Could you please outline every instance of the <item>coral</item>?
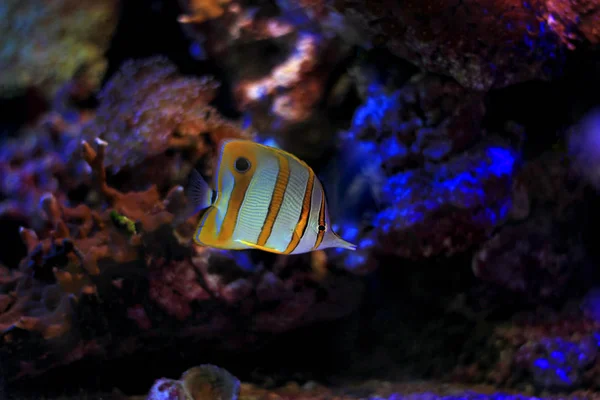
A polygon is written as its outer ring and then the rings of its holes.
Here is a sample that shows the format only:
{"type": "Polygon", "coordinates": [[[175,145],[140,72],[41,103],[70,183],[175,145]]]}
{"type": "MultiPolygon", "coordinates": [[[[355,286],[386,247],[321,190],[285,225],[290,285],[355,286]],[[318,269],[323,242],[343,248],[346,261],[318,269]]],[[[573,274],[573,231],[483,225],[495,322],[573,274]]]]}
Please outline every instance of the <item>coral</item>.
{"type": "MultiPolygon", "coordinates": [[[[511,204],[511,185],[519,160],[519,153],[504,140],[491,136],[483,136],[481,122],[484,112],[481,95],[468,92],[452,81],[437,76],[421,75],[414,78],[401,89],[390,94],[375,90],[355,113],[351,129],[342,135],[347,146],[357,148],[361,159],[369,159],[371,168],[363,172],[368,175],[379,205],[379,210],[370,223],[374,229],[369,233],[361,233],[359,248],[366,248],[367,252],[380,251],[408,258],[421,259],[439,255],[450,255],[464,250],[483,241],[493,228],[506,218],[511,204]]],[[[353,228],[356,233],[364,230],[353,228]]]]}
{"type": "MultiPolygon", "coordinates": [[[[205,48],[210,57],[216,60],[232,76],[233,93],[239,110],[243,112],[254,128],[266,136],[274,136],[282,147],[294,150],[297,155],[304,158],[319,157],[314,154],[320,143],[327,143],[331,138],[332,131],[327,134],[326,128],[329,123],[320,109],[326,98],[328,81],[337,62],[347,54],[349,48],[334,37],[324,35],[322,29],[316,24],[297,24],[281,9],[275,6],[255,5],[246,1],[237,1],[225,4],[223,14],[206,23],[184,24],[185,31],[205,48]]],[[[193,2],[182,1],[184,9],[194,8],[193,2]]]]}
{"type": "MultiPolygon", "coordinates": [[[[294,382],[273,390],[269,390],[250,384],[242,383],[239,398],[263,400],[272,399],[278,400],[283,399],[297,400],[304,399],[318,400],[332,398],[343,400],[354,400],[365,398],[372,400],[505,400],[574,400],[593,399],[597,397],[590,397],[590,392],[583,392],[575,393],[569,396],[532,396],[524,394],[498,391],[488,386],[463,387],[463,386],[442,384],[433,382],[413,383],[400,383],[376,381],[370,381],[361,383],[354,383],[347,386],[330,388],[318,384],[314,382],[309,382],[302,386],[294,382]]],[[[160,399],[187,400],[197,400],[201,397],[166,397],[166,392],[163,397],[148,397],[148,400],[160,399]]],[[[182,387],[181,381],[171,381],[177,383],[182,387]]],[[[228,400],[228,396],[223,399],[228,400]]]]}
{"type": "Polygon", "coordinates": [[[600,336],[587,335],[582,338],[574,341],[560,338],[545,338],[533,343],[529,342],[520,347],[515,354],[516,365],[527,370],[532,374],[534,384],[542,387],[568,389],[581,384],[586,370],[595,362],[598,351],[598,340],[600,336]]]}
{"type": "MultiPolygon", "coordinates": [[[[93,355],[116,357],[143,347],[144,339],[158,336],[193,337],[197,340],[218,340],[217,346],[228,348],[251,345],[268,333],[278,333],[319,321],[340,317],[354,310],[358,303],[362,287],[356,279],[344,274],[330,275],[317,282],[308,270],[296,268],[284,257],[270,271],[250,263],[246,253],[233,253],[195,246],[190,238],[195,224],[194,216],[173,226],[175,212],[186,205],[181,186],[172,187],[163,200],[155,184],[139,192],[122,192],[108,185],[104,161],[108,143],[96,138],[96,149],[84,141],[82,145],[84,159],[92,169],[97,190],[108,205],[99,211],[92,210],[86,205],[70,208],[48,193],[39,204],[51,223],[51,230],[38,235],[30,229],[21,229],[22,238],[27,245],[28,254],[15,272],[3,271],[0,322],[0,357],[8,380],[36,374],[53,367],[93,355]],[[244,324],[242,337],[238,324],[244,324]]],[[[295,262],[307,263],[297,258],[295,262]]]]}
{"type": "MultiPolygon", "coordinates": [[[[168,59],[159,56],[140,60],[131,60],[124,63],[99,94],[100,103],[95,119],[83,129],[82,136],[84,140],[91,140],[96,137],[112,142],[121,144],[111,154],[107,155],[107,166],[113,174],[126,167],[140,167],[145,161],[148,166],[157,163],[156,157],[170,149],[190,150],[197,155],[207,153],[200,135],[210,131],[213,141],[229,136],[238,136],[242,133],[238,127],[220,118],[216,110],[207,104],[214,99],[219,84],[210,77],[199,78],[182,76],[168,59]]],[[[165,164],[161,162],[160,168],[166,169],[165,164]]]]}
{"type": "Polygon", "coordinates": [[[527,302],[537,302],[560,298],[565,292],[574,275],[582,269],[585,253],[583,246],[581,227],[585,216],[582,205],[584,184],[576,179],[567,159],[560,153],[554,152],[544,154],[526,163],[515,178],[513,199],[512,223],[502,227],[477,251],[473,258],[472,266],[475,276],[509,292],[511,297],[517,294],[520,301],[527,302]]]}
{"type": "Polygon", "coordinates": [[[362,33],[371,37],[372,42],[386,45],[393,53],[414,63],[431,72],[444,74],[452,77],[465,87],[478,90],[501,87],[528,80],[554,76],[555,69],[561,65],[564,54],[581,38],[586,39],[593,43],[598,43],[598,20],[600,13],[600,4],[594,0],[583,1],[563,0],[534,0],[530,1],[512,0],[425,1],[417,0],[394,4],[378,1],[348,1],[331,2],[337,11],[348,19],[346,23],[359,28],[362,33]]]}
{"type": "Polygon", "coordinates": [[[547,0],[541,8],[541,12],[537,14],[538,19],[545,20],[553,31],[565,42],[569,42],[574,39],[585,40],[592,44],[596,44],[600,43],[600,29],[598,29],[598,22],[600,22],[600,3],[595,0],[574,1],[572,0],[547,0]]]}
{"type": "MultiPolygon", "coordinates": [[[[598,386],[598,371],[597,367],[600,325],[595,321],[585,316],[584,312],[567,304],[562,311],[541,310],[515,316],[513,320],[496,326],[488,340],[491,356],[481,356],[470,366],[472,379],[510,387],[522,387],[532,384],[540,389],[567,390],[571,391],[581,388],[596,390],[598,386]],[[495,360],[488,365],[482,360],[495,360]]],[[[461,375],[460,366],[456,372],[461,375]]]]}
{"type": "Polygon", "coordinates": [[[93,86],[98,87],[107,66],[104,55],[117,24],[120,4],[115,0],[106,0],[90,2],[83,2],[65,0],[40,3],[36,1],[17,1],[9,0],[2,3],[1,12],[0,35],[3,39],[0,48],[0,68],[3,72],[0,78],[0,96],[11,95],[14,91],[33,86],[43,91],[48,99],[54,97],[56,90],[69,80],[78,69],[86,66],[93,86]]]}
{"type": "MultiPolygon", "coordinates": [[[[165,192],[174,184],[185,182],[191,168],[202,157],[206,158],[204,173],[210,175],[211,158],[215,153],[214,143],[225,137],[253,138],[250,131],[241,129],[238,125],[221,117],[215,109],[207,105],[215,96],[218,84],[210,78],[191,78],[180,75],[174,65],[162,57],[154,57],[125,63],[100,93],[100,106],[96,109],[87,69],[82,69],[56,93],[52,110],[41,117],[39,122],[25,128],[13,139],[5,141],[0,149],[0,194],[2,198],[0,214],[13,216],[35,229],[44,225],[44,216],[38,214],[37,202],[44,193],[50,192],[64,201],[72,191],[89,188],[90,170],[78,151],[82,139],[91,140],[99,136],[119,143],[115,150],[116,156],[108,155],[107,165],[112,175],[123,170],[130,174],[119,182],[135,189],[146,189],[148,182],[157,184],[160,191],[165,192]]],[[[87,195],[93,202],[94,192],[87,195]]]]}
{"type": "Polygon", "coordinates": [[[32,228],[41,229],[45,227],[47,218],[38,212],[38,203],[45,193],[52,193],[63,200],[67,198],[69,193],[89,181],[90,173],[89,166],[79,157],[77,140],[81,127],[93,114],[83,109],[68,105],[71,98],[69,89],[77,86],[74,80],[67,83],[57,96],[60,100],[56,110],[43,115],[38,123],[24,128],[17,137],[5,140],[0,148],[0,216],[10,216],[26,223],[32,228]]]}
{"type": "Polygon", "coordinates": [[[239,380],[225,370],[212,365],[200,365],[200,366],[189,369],[181,376],[180,380],[174,380],[163,378],[157,380],[151,389],[146,400],[159,400],[163,399],[182,400],[191,400],[203,398],[219,398],[225,400],[237,400],[240,390],[240,384],[239,380]]]}

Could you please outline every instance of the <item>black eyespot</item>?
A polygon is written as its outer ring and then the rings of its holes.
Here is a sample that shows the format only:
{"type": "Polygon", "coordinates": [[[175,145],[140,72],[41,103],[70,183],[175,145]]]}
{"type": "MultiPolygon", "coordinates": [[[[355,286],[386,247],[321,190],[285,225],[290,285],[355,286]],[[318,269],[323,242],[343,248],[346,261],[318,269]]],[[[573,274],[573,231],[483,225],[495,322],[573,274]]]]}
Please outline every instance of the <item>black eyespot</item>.
{"type": "Polygon", "coordinates": [[[319,225],[318,228],[320,231],[323,231],[327,228],[323,225],[319,225]]]}
{"type": "Polygon", "coordinates": [[[247,158],[241,157],[240,157],[236,159],[234,166],[237,171],[242,173],[248,171],[250,168],[250,162],[247,158]]]}

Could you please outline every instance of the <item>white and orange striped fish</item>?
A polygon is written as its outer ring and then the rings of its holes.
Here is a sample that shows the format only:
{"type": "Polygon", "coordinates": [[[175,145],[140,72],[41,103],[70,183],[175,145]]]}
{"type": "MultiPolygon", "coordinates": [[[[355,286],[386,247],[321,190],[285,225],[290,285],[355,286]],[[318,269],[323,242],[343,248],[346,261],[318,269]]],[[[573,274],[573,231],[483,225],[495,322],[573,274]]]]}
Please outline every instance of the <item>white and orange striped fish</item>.
{"type": "Polygon", "coordinates": [[[355,250],[356,246],[344,240],[332,230],[325,193],[322,184],[308,165],[293,155],[282,150],[245,140],[224,140],[220,145],[214,177],[214,192],[197,171],[193,170],[187,192],[190,203],[196,210],[205,209],[193,237],[194,242],[200,245],[231,250],[256,249],[279,254],[296,254],[336,247],[355,250]]]}

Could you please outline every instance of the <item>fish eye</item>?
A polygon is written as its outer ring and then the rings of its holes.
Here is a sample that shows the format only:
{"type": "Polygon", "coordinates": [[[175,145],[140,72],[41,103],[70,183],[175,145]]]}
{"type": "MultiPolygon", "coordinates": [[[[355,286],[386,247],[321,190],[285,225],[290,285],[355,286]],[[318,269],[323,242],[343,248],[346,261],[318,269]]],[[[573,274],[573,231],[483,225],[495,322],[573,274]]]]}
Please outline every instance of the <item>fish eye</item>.
{"type": "Polygon", "coordinates": [[[250,162],[248,159],[243,157],[240,157],[235,160],[234,167],[237,171],[242,173],[248,171],[250,168],[250,162]]]}
{"type": "Polygon", "coordinates": [[[326,227],[323,225],[319,225],[318,228],[319,231],[325,231],[326,227]]]}

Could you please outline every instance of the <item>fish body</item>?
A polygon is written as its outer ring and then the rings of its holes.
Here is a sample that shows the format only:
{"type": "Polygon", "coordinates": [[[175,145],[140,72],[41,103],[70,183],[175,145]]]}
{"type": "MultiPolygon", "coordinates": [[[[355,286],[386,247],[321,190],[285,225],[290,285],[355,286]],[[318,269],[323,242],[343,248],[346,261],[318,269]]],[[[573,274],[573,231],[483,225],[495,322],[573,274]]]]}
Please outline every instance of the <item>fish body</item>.
{"type": "Polygon", "coordinates": [[[213,184],[214,192],[195,169],[190,181],[189,198],[195,209],[205,209],[192,239],[199,245],[231,250],[256,249],[281,254],[298,254],[335,247],[355,250],[355,246],[339,237],[331,228],[328,206],[323,186],[311,168],[304,162],[288,152],[246,140],[224,140],[220,145],[213,184]]]}

